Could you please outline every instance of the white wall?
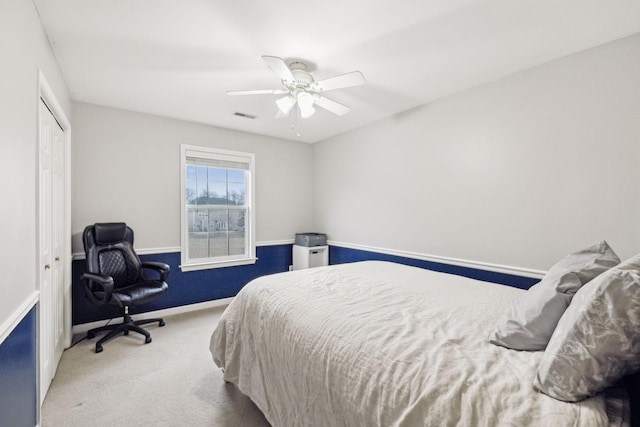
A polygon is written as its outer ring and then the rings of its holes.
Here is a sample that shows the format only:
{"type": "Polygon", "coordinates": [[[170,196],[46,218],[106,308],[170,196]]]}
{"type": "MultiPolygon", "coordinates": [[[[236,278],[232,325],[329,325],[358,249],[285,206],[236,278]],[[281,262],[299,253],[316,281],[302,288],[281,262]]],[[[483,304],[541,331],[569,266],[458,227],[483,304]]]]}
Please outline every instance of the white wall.
{"type": "Polygon", "coordinates": [[[85,226],[96,222],[125,221],[135,230],[137,249],[180,247],[180,143],[256,153],[256,223],[257,241],[294,239],[295,232],[309,230],[312,223],[311,179],[312,149],[308,144],[267,137],[83,103],[74,103],[74,133],[72,169],[72,216],[73,252],[82,252],[81,233],[85,226]]]}
{"type": "Polygon", "coordinates": [[[499,81],[473,89],[314,145],[314,226],[335,241],[529,268],[546,269],[562,255],[605,238],[623,259],[640,251],[640,34],[522,72],[499,81]]]}
{"type": "Polygon", "coordinates": [[[39,90],[38,69],[41,69],[67,116],[71,116],[71,103],[67,89],[33,3],[25,0],[1,0],[0,5],[0,53],[1,57],[0,78],[0,180],[2,199],[0,206],[0,269],[2,276],[0,283],[0,325],[9,320],[37,288],[36,279],[36,216],[38,105],[39,90]]]}

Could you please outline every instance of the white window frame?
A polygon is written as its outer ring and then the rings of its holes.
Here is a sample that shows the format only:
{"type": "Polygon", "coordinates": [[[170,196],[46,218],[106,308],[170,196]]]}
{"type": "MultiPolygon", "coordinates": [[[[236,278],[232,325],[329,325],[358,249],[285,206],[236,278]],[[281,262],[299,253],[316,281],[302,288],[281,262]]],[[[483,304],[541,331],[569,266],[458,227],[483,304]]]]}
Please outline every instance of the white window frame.
{"type": "Polygon", "coordinates": [[[181,144],[181,196],[180,200],[181,222],[181,263],[180,267],[182,271],[192,271],[216,268],[254,264],[256,260],[255,227],[255,154],[193,145],[181,144]],[[248,172],[249,178],[246,183],[245,201],[248,211],[248,226],[245,222],[245,229],[248,234],[248,249],[246,253],[241,255],[197,259],[197,263],[188,258],[188,224],[186,196],[186,175],[187,157],[194,157],[213,160],[239,162],[248,164],[248,172]]]}

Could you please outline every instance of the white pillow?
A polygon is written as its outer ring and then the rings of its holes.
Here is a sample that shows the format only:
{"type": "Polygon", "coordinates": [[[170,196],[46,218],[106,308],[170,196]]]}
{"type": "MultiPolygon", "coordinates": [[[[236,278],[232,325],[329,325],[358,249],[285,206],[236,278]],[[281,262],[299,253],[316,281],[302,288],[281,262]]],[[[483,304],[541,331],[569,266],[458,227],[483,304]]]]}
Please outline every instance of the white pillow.
{"type": "Polygon", "coordinates": [[[593,395],[616,382],[624,376],[640,370],[640,253],[599,276],[579,290],[559,322],[540,363],[534,382],[534,388],[554,398],[565,401],[578,401],[593,395]]]}
{"type": "Polygon", "coordinates": [[[620,262],[617,256],[604,240],[597,244],[568,255],[555,264],[551,268],[540,282],[531,287],[522,297],[515,301],[510,309],[489,336],[489,342],[515,350],[541,350],[545,349],[558,322],[570,303],[573,296],[583,285],[620,262]]]}

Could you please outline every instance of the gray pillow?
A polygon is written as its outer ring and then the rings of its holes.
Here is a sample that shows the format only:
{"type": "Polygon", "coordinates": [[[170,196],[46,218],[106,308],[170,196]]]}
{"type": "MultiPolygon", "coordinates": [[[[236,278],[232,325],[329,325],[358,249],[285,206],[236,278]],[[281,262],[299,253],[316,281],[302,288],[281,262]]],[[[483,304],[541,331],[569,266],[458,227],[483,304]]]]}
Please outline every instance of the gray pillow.
{"type": "Polygon", "coordinates": [[[541,350],[545,349],[558,322],[570,303],[573,296],[583,285],[620,262],[617,256],[604,240],[597,244],[568,255],[552,266],[542,280],[533,286],[520,298],[515,301],[510,309],[489,335],[489,342],[498,345],[517,350],[541,350]]]}
{"type": "Polygon", "coordinates": [[[611,385],[624,376],[640,370],[640,253],[599,276],[579,290],[559,322],[540,363],[534,382],[535,389],[557,399],[571,402],[581,400],[598,392],[611,385]]]}

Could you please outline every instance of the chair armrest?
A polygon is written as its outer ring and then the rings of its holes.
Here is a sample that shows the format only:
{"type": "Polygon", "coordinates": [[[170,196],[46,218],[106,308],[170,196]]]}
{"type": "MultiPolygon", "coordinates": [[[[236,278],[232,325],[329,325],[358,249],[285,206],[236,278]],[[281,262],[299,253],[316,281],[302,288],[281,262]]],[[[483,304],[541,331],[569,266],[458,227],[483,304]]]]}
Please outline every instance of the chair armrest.
{"type": "Polygon", "coordinates": [[[170,271],[170,267],[167,263],[147,261],[141,263],[142,268],[155,270],[160,275],[159,280],[164,282],[168,276],[170,271]]]}
{"type": "Polygon", "coordinates": [[[85,284],[87,295],[95,304],[106,304],[111,298],[114,286],[113,278],[109,276],[91,273],[84,273],[81,277],[81,279],[86,281],[85,284]],[[100,287],[103,294],[102,298],[98,298],[95,293],[94,285],[100,287]]]}

